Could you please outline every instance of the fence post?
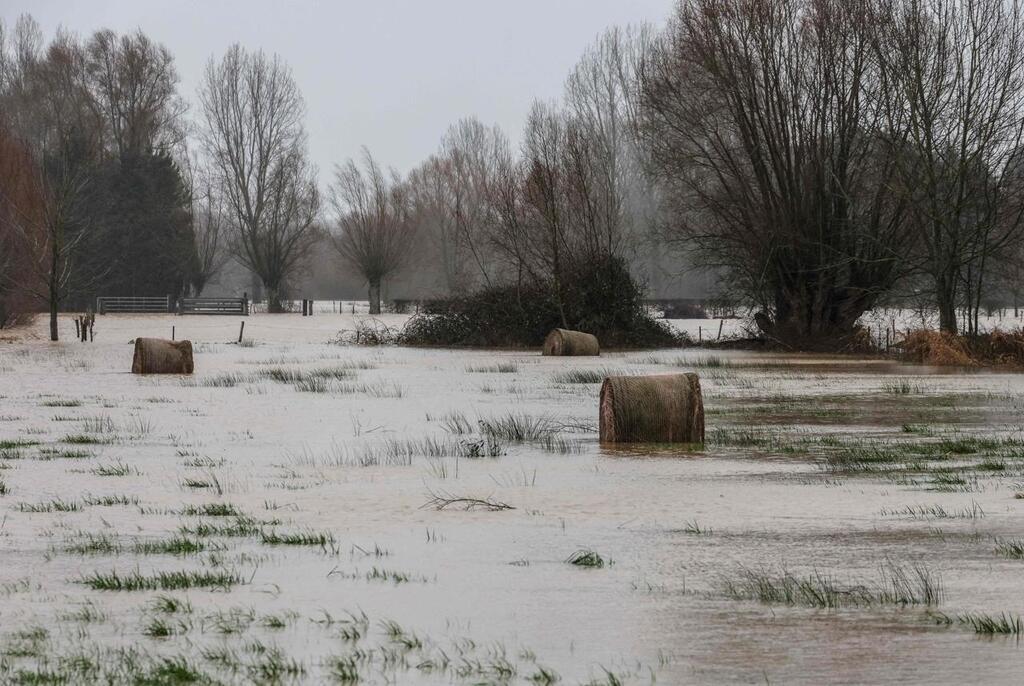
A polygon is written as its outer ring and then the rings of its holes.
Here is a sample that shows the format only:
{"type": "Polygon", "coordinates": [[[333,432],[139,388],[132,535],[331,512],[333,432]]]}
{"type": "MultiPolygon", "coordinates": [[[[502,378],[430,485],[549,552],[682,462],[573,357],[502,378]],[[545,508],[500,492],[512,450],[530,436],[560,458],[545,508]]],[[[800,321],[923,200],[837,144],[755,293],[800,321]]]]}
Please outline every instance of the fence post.
{"type": "Polygon", "coordinates": [[[240,331],[238,339],[238,343],[241,344],[243,338],[244,328],[245,321],[243,319],[241,322],[240,331]]]}

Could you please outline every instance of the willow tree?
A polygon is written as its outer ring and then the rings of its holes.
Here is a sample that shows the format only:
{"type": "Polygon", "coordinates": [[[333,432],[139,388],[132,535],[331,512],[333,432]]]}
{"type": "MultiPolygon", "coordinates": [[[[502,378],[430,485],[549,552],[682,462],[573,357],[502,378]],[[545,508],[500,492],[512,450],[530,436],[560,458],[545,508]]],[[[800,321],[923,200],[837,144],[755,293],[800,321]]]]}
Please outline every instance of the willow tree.
{"type": "Polygon", "coordinates": [[[882,100],[874,96],[882,80],[877,54],[881,23],[872,0],[782,0],[758,3],[747,0],[694,0],[680,3],[677,13],[642,65],[640,127],[653,169],[669,204],[667,235],[695,249],[706,265],[723,268],[732,282],[763,309],[757,320],[766,335],[790,347],[842,347],[855,336],[857,319],[886,293],[907,268],[905,257],[915,236],[903,202],[892,190],[898,180],[891,152],[906,139],[906,131],[890,126],[882,100]]]}
{"type": "Polygon", "coordinates": [[[306,107],[289,68],[278,56],[268,57],[262,51],[250,53],[235,44],[219,62],[209,61],[199,95],[205,122],[200,136],[214,172],[215,192],[224,200],[234,233],[233,250],[237,258],[261,280],[267,292],[269,312],[281,312],[282,288],[307,256],[316,234],[315,221],[319,206],[314,170],[308,160],[303,122],[306,107]]]}
{"type": "Polygon", "coordinates": [[[405,265],[411,250],[416,227],[406,186],[393,171],[385,172],[368,151],[364,149],[362,166],[352,159],[336,168],[334,184],[331,189],[331,202],[335,211],[336,229],[334,236],[334,244],[342,258],[366,280],[369,292],[370,314],[380,314],[381,288],[385,280],[393,276],[405,265]]]}

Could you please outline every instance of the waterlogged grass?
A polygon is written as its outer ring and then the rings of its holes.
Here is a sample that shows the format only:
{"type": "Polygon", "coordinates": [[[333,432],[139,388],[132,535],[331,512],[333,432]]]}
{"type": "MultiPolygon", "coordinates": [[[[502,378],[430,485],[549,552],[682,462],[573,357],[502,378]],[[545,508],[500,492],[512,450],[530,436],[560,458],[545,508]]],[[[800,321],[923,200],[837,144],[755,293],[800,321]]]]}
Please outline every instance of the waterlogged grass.
{"type": "Polygon", "coordinates": [[[1024,622],[1020,616],[1014,616],[1004,612],[997,615],[970,613],[957,616],[959,623],[969,625],[978,635],[1019,635],[1024,633],[1024,622]]]}
{"type": "Polygon", "coordinates": [[[624,374],[624,370],[607,367],[601,368],[581,368],[573,369],[553,375],[552,382],[559,384],[595,384],[602,383],[606,377],[624,374]]]}
{"type": "Polygon", "coordinates": [[[118,461],[110,464],[101,464],[89,471],[96,476],[112,477],[131,476],[140,474],[139,470],[122,462],[118,461]]]}
{"type": "Polygon", "coordinates": [[[995,552],[999,555],[1012,559],[1020,560],[1024,559],[1024,540],[1016,539],[1017,540],[1001,541],[996,543],[995,552]]]}
{"type": "Polygon", "coordinates": [[[226,537],[230,538],[251,537],[260,534],[260,523],[251,517],[243,516],[237,516],[232,518],[220,519],[211,522],[200,521],[193,525],[183,525],[179,527],[179,533],[186,536],[211,537],[226,537]]]}
{"type": "Polygon", "coordinates": [[[607,564],[611,564],[611,560],[607,560],[595,551],[587,549],[582,549],[575,552],[565,560],[568,564],[580,567],[595,568],[603,568],[607,564]]]}
{"type": "Polygon", "coordinates": [[[323,531],[308,530],[300,531],[284,532],[275,530],[264,530],[260,532],[260,539],[263,544],[268,545],[313,546],[327,547],[335,543],[335,539],[332,533],[323,531]]]}
{"type": "Polygon", "coordinates": [[[977,519],[985,517],[984,509],[973,500],[970,507],[948,509],[938,504],[930,505],[912,505],[901,508],[883,509],[880,514],[887,516],[901,517],[913,519],[977,519]]]}
{"type": "Polygon", "coordinates": [[[736,573],[721,580],[721,591],[725,597],[736,600],[753,600],[767,604],[794,605],[830,609],[845,607],[864,607],[878,605],[915,605],[934,606],[939,604],[943,596],[941,581],[936,573],[924,566],[915,565],[908,568],[892,565],[882,567],[876,579],[845,581],[826,573],[816,571],[803,575],[796,574],[784,568],[776,571],[766,568],[741,567],[736,573]]]}
{"type": "Polygon", "coordinates": [[[196,588],[213,588],[226,590],[235,585],[246,582],[237,572],[222,570],[204,570],[162,571],[145,575],[137,569],[123,575],[117,571],[103,572],[96,571],[79,579],[79,582],[94,590],[109,591],[135,591],[178,590],[196,588]]]}
{"type": "Polygon", "coordinates": [[[517,364],[512,362],[503,362],[491,365],[471,365],[466,367],[466,373],[517,373],[519,369],[517,364]]]}
{"type": "Polygon", "coordinates": [[[20,512],[32,513],[69,512],[76,512],[82,510],[82,504],[75,501],[68,501],[59,498],[37,503],[18,503],[17,508],[20,512]]]}
{"type": "Polygon", "coordinates": [[[490,436],[506,442],[538,441],[560,429],[548,415],[535,416],[523,413],[510,413],[500,417],[480,418],[479,423],[480,432],[486,436],[490,436]]]}
{"type": "Polygon", "coordinates": [[[221,503],[208,503],[197,505],[187,505],[180,510],[180,514],[188,516],[227,517],[241,517],[246,516],[236,506],[230,503],[221,503]]]}

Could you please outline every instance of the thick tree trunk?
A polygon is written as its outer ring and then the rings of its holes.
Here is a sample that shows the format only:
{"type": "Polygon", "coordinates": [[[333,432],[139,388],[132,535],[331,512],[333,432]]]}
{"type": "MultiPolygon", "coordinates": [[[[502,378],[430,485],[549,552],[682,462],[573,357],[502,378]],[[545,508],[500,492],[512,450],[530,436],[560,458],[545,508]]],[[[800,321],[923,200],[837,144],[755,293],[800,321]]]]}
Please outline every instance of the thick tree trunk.
{"type": "Polygon", "coordinates": [[[371,280],[369,283],[369,314],[378,315],[381,313],[381,286],[379,280],[371,280]]]}
{"type": "Polygon", "coordinates": [[[955,290],[948,280],[939,278],[936,283],[937,290],[936,297],[936,301],[939,313],[939,323],[940,331],[953,334],[958,334],[956,307],[955,304],[955,290]]]}
{"type": "Polygon", "coordinates": [[[268,313],[281,313],[283,310],[280,296],[280,292],[278,287],[265,284],[268,304],[268,313]]]}

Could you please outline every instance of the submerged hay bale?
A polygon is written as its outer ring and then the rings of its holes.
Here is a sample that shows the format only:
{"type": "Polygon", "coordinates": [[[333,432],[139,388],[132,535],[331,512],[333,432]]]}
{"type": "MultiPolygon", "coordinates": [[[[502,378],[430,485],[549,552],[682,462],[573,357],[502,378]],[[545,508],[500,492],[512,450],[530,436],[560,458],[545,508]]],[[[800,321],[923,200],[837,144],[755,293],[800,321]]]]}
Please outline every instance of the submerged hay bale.
{"type": "Polygon", "coordinates": [[[187,340],[178,342],[152,338],[136,338],[135,344],[132,373],[137,374],[192,374],[194,370],[193,351],[191,342],[187,340]]]}
{"type": "Polygon", "coordinates": [[[699,377],[694,373],[642,376],[611,376],[604,380],[600,395],[600,442],[605,443],[704,443],[704,411],[699,377]]]}
{"type": "Polygon", "coordinates": [[[971,353],[965,340],[961,337],[947,333],[921,329],[908,332],[902,341],[897,343],[897,347],[903,351],[904,358],[927,365],[942,366],[974,366],[976,362],[971,353]]]}
{"type": "Polygon", "coordinates": [[[592,334],[571,330],[556,328],[549,333],[544,342],[542,354],[548,356],[596,356],[600,354],[599,340],[592,334]]]}

